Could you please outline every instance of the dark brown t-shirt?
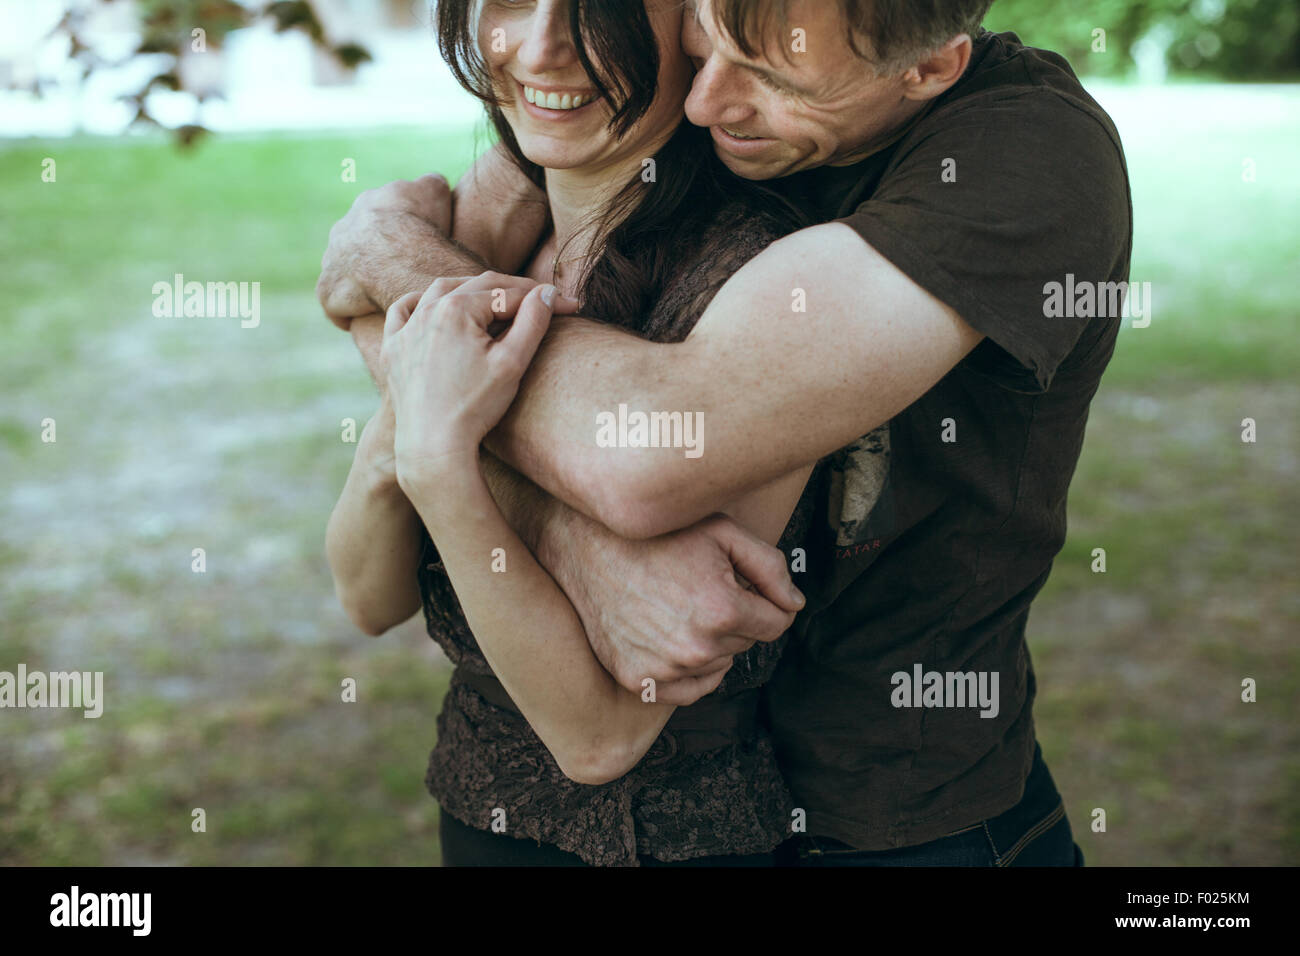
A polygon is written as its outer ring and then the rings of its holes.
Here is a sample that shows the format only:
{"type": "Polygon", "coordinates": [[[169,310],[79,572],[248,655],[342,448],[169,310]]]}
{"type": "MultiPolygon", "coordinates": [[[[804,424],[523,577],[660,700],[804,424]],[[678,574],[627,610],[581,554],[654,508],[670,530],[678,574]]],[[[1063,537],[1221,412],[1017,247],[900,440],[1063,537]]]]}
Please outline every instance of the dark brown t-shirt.
{"type": "Polygon", "coordinates": [[[1066,492],[1081,450],[1090,401],[1112,353],[1121,319],[1106,306],[1045,310],[1049,282],[1080,295],[1086,284],[1127,281],[1131,248],[1131,205],[1125,161],[1115,128],[1059,55],[1022,46],[1015,34],[982,32],[967,73],[891,146],[854,166],[809,171],[775,184],[821,221],[839,220],[987,338],[939,383],[899,416],[832,457],[820,495],[821,519],[808,543],[809,570],[795,578],[810,600],[764,699],[782,769],[812,832],[868,851],[923,843],[1007,810],[1021,798],[1034,747],[1032,707],[1036,684],[1024,635],[1030,602],[1043,585],[1066,534],[1066,492]],[[997,674],[996,712],[957,695],[977,687],[963,673],[983,681],[990,699],[997,674]]]}

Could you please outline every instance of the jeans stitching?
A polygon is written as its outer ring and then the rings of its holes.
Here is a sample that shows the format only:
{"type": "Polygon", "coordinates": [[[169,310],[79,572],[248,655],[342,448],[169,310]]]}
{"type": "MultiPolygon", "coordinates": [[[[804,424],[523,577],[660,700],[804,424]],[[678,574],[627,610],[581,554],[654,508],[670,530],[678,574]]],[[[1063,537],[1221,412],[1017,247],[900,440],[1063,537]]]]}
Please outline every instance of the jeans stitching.
{"type": "Polygon", "coordinates": [[[1001,865],[1009,865],[1032,841],[1040,836],[1065,817],[1065,810],[1063,800],[1049,815],[1041,820],[1027,831],[1008,852],[1001,865]]]}
{"type": "Polygon", "coordinates": [[[821,843],[814,837],[809,837],[806,842],[810,845],[806,855],[813,856],[832,856],[858,854],[864,852],[855,848],[841,849],[830,849],[822,847],[821,843]]]}
{"type": "Polygon", "coordinates": [[[988,828],[987,821],[982,821],[980,825],[982,827],[994,859],[994,866],[1001,866],[1003,865],[995,843],[988,828]]]}
{"type": "MultiPolygon", "coordinates": [[[[805,859],[811,856],[829,857],[859,855],[868,853],[889,852],[887,851],[863,851],[855,848],[841,849],[835,849],[823,848],[816,837],[808,837],[805,844],[800,847],[798,853],[805,859]]],[[[986,824],[982,822],[945,835],[940,840],[962,834],[984,827],[986,835],[988,835],[986,824]]],[[[991,836],[988,841],[992,847],[991,836]]],[[[996,857],[996,848],[992,849],[996,857]]]]}
{"type": "MultiPolygon", "coordinates": [[[[1054,810],[1027,830],[1015,844],[1004,855],[999,852],[988,826],[988,821],[981,822],[945,835],[942,839],[969,832],[978,828],[982,829],[994,859],[994,867],[1008,867],[1027,846],[1066,816],[1063,800],[1054,810]]],[[[806,841],[812,846],[805,852],[801,850],[801,855],[810,856],[844,856],[865,852],[853,848],[845,849],[829,849],[821,847],[816,838],[810,837],[806,841]]]]}

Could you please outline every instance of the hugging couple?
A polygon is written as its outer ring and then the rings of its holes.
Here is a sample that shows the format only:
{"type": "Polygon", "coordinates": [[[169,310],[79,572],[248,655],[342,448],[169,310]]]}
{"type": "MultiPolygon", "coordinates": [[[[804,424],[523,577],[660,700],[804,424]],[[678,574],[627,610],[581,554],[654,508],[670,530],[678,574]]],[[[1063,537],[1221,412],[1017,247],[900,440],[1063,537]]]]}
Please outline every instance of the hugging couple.
{"type": "Polygon", "coordinates": [[[419,612],[455,666],[426,777],[440,813],[444,865],[1082,865],[1062,803],[1035,740],[1026,617],[1066,536],[1066,492],[1079,456],[1090,402],[1115,346],[1120,316],[1046,317],[1044,285],[1127,281],[1132,232],[1126,165],[1115,128],[1060,56],[980,28],[991,0],[436,0],[439,49],[464,88],[481,98],[499,137],[453,191],[436,175],[365,192],[331,232],[317,292],[331,320],[351,332],[382,392],[327,530],[327,552],[339,599],[358,628],[377,636],[419,612]],[[618,410],[698,416],[709,436],[702,456],[640,441],[597,442],[598,422],[618,410]]]}

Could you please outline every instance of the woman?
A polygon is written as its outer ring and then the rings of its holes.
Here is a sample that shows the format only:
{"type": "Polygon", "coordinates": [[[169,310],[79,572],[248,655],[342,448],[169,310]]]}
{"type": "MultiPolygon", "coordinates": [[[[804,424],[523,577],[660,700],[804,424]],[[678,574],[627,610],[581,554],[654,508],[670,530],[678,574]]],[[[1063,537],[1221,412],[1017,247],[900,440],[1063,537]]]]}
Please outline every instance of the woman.
{"type": "MultiPolygon", "coordinates": [[[[330,523],[331,568],[358,566],[358,555],[396,584],[383,598],[402,610],[422,602],[431,634],[457,666],[440,718],[426,783],[440,803],[444,863],[639,865],[661,863],[765,865],[790,830],[792,804],[758,715],[758,689],[771,674],[786,638],[739,653],[717,690],[687,709],[649,701],[618,686],[594,657],[572,605],[504,520],[483,479],[479,442],[506,412],[549,320],[555,287],[582,302],[582,314],[662,342],[683,340],[721,284],[768,243],[802,224],[777,198],[731,176],[715,161],[707,133],[684,122],[683,105],[693,72],[679,45],[681,5],[674,0],[533,0],[444,0],[437,5],[441,49],[463,85],[484,99],[503,143],[523,169],[546,187],[553,228],[526,271],[544,287],[508,291],[518,316],[495,340],[489,333],[503,279],[491,275],[404,298],[387,315],[384,348],[390,378],[380,412],[365,428],[350,478],[330,523]],[[409,573],[418,547],[417,579],[409,573]]],[[[807,529],[812,497],[808,468],[748,495],[727,512],[769,542],[790,549],[807,529]]]]}

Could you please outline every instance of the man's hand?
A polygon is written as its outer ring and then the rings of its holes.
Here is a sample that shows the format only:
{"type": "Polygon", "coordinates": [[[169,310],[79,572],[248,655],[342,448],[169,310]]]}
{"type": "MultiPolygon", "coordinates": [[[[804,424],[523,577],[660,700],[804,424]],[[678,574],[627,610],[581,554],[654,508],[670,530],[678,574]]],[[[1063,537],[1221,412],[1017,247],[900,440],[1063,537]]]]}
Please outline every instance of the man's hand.
{"type": "Polygon", "coordinates": [[[554,572],[579,614],[596,657],[622,687],[640,694],[644,677],[655,679],[657,701],[685,706],[716,689],[731,664],[732,657],[749,649],[757,641],[775,641],[789,628],[804,601],[789,577],[784,555],[724,515],[714,515],[687,529],[649,540],[627,541],[574,513],[582,528],[570,526],[551,538],[543,534],[544,564],[554,572]]]}
{"type": "MultiPolygon", "coordinates": [[[[360,193],[347,214],[332,227],[316,292],[327,315],[339,328],[348,329],[353,318],[386,311],[393,301],[409,292],[422,291],[443,273],[438,251],[448,245],[452,224],[452,193],[444,177],[432,173],[414,181],[399,181],[360,193]]],[[[458,264],[458,274],[482,269],[465,269],[463,257],[458,264]]]]}

